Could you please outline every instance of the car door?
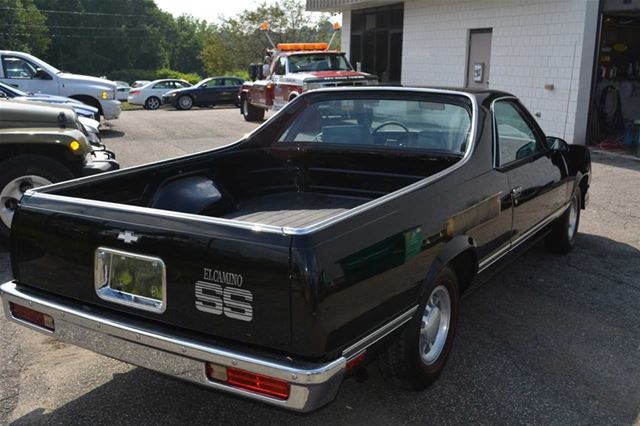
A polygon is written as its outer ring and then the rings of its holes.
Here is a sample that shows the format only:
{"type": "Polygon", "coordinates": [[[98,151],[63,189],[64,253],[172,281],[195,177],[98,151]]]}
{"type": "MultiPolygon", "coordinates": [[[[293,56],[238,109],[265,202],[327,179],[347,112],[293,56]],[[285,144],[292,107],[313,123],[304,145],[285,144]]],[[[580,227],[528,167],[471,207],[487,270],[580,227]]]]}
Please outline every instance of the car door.
{"type": "Polygon", "coordinates": [[[567,169],[563,156],[547,148],[544,134],[524,107],[514,98],[501,98],[493,103],[494,132],[494,151],[496,168],[507,176],[511,192],[511,200],[513,208],[512,240],[515,244],[520,237],[527,236],[527,232],[536,230],[538,226],[564,206],[568,182],[567,177],[567,169]]]}
{"type": "Polygon", "coordinates": [[[174,85],[169,81],[164,81],[156,83],[153,87],[152,87],[148,96],[154,96],[160,99],[162,99],[163,94],[174,88],[174,85]]]}
{"type": "Polygon", "coordinates": [[[52,76],[41,70],[41,76],[36,76],[38,69],[37,65],[21,57],[12,55],[2,55],[1,61],[3,70],[3,75],[2,82],[8,85],[19,89],[28,93],[43,93],[53,95],[59,95],[59,90],[56,80],[52,76]]]}
{"type": "Polygon", "coordinates": [[[225,103],[234,104],[238,103],[238,96],[239,90],[241,86],[241,82],[237,79],[233,78],[224,78],[224,88],[222,93],[222,97],[221,101],[225,103]]]}
{"type": "Polygon", "coordinates": [[[218,86],[220,79],[213,79],[198,88],[200,89],[197,92],[197,103],[200,105],[210,105],[215,104],[218,98],[217,93],[218,95],[219,90],[218,86]]]}

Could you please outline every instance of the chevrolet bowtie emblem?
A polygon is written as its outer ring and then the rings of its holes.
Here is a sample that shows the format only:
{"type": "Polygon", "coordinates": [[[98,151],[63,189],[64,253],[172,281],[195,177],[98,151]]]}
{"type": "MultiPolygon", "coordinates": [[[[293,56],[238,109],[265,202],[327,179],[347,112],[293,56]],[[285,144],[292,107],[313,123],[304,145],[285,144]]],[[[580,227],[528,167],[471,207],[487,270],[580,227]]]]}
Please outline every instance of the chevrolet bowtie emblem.
{"type": "Polygon", "coordinates": [[[140,237],[129,231],[124,231],[120,233],[119,234],[117,238],[119,240],[121,240],[127,244],[129,244],[134,243],[138,241],[140,237]]]}

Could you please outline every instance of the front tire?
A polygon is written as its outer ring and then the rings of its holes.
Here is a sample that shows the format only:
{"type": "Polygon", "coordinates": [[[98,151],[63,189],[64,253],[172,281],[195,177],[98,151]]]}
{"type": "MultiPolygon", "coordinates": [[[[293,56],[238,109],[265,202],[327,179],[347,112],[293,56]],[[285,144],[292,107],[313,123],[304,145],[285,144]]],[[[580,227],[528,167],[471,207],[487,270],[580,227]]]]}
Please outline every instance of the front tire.
{"type": "Polygon", "coordinates": [[[562,254],[569,253],[574,247],[580,221],[581,203],[581,198],[578,191],[572,195],[569,207],[566,211],[553,225],[551,232],[545,239],[547,250],[553,253],[562,254]]]}
{"type": "Polygon", "coordinates": [[[398,337],[378,358],[378,366],[382,376],[391,383],[414,390],[423,390],[436,381],[442,372],[444,368],[453,343],[459,314],[459,283],[456,273],[451,269],[445,266],[440,272],[436,278],[424,289],[417,312],[398,337]]]}
{"type": "Polygon", "coordinates": [[[185,110],[190,110],[193,106],[193,100],[191,97],[187,95],[183,95],[178,99],[177,103],[178,109],[185,110]]]}
{"type": "Polygon", "coordinates": [[[0,242],[7,244],[9,237],[11,224],[13,216],[23,194],[29,189],[74,178],[73,174],[63,164],[43,156],[35,155],[20,155],[0,163],[0,242]]]}
{"type": "Polygon", "coordinates": [[[145,103],[144,107],[149,110],[156,110],[160,108],[161,104],[161,103],[160,99],[154,96],[150,96],[145,102],[145,103]]]}
{"type": "Polygon", "coordinates": [[[245,97],[242,102],[241,109],[242,114],[246,121],[251,122],[256,122],[264,120],[265,110],[261,108],[256,107],[250,104],[247,98],[245,97]]]}

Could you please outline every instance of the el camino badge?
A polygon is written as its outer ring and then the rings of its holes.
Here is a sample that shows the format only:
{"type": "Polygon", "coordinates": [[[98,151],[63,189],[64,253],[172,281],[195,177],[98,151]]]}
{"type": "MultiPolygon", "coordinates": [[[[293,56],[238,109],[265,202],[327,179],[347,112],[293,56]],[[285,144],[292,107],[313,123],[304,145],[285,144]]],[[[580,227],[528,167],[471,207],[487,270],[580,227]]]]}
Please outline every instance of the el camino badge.
{"type": "Polygon", "coordinates": [[[229,318],[244,321],[252,321],[253,317],[253,306],[252,308],[253,296],[251,291],[240,288],[243,284],[243,276],[240,274],[223,271],[215,269],[204,268],[203,280],[200,280],[195,283],[195,306],[197,310],[215,315],[223,315],[229,318]]]}

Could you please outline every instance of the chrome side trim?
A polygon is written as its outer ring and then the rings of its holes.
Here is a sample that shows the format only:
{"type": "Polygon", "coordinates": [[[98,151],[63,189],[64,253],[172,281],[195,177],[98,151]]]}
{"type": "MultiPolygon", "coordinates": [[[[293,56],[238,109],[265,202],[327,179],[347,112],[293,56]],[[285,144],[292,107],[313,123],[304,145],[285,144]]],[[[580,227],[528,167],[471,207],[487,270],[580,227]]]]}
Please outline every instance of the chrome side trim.
{"type": "Polygon", "coordinates": [[[526,241],[563,214],[570,205],[570,201],[533,227],[521,235],[509,245],[500,249],[486,257],[479,263],[478,272],[479,273],[485,270],[506,255],[514,250],[524,242],[526,241]]]}
{"type": "Polygon", "coordinates": [[[478,273],[481,272],[496,262],[504,256],[510,252],[511,243],[507,243],[506,245],[498,249],[483,259],[478,265],[478,273]]]}
{"type": "MultiPolygon", "coordinates": [[[[106,209],[131,213],[132,212],[176,219],[184,219],[202,223],[224,225],[249,230],[256,232],[265,232],[281,234],[284,232],[281,227],[221,218],[216,218],[192,214],[159,209],[100,201],[36,192],[32,192],[30,198],[65,202],[71,205],[77,205],[91,207],[98,207],[106,209]]],[[[56,211],[26,204],[20,207],[28,210],[64,213],[69,212],[56,211]]],[[[25,197],[29,196],[25,192],[25,197]]]]}
{"type": "MultiPolygon", "coordinates": [[[[476,145],[479,110],[476,98],[469,93],[461,91],[438,89],[390,87],[389,91],[454,95],[468,98],[472,104],[471,119],[468,148],[462,158],[450,167],[419,181],[332,217],[306,227],[299,228],[291,227],[281,227],[221,218],[215,218],[197,215],[115,203],[48,194],[40,191],[62,189],[84,179],[100,179],[118,171],[109,172],[98,177],[88,177],[51,185],[34,190],[29,190],[25,193],[25,197],[30,197],[64,202],[72,205],[95,206],[107,209],[156,215],[165,217],[189,219],[203,223],[217,224],[256,231],[290,235],[306,235],[326,228],[334,223],[344,220],[423,187],[453,172],[466,164],[473,154],[476,145]]],[[[366,87],[335,88],[314,89],[313,94],[322,91],[330,92],[349,91],[386,91],[379,86],[366,87]]],[[[217,150],[242,143],[245,139],[215,149],[217,150]]],[[[146,164],[121,170],[131,170],[150,166],[146,164]]],[[[186,158],[212,151],[208,150],[198,153],[177,158],[186,158]]],[[[255,133],[267,122],[249,133],[248,137],[255,133]]],[[[160,164],[177,160],[175,158],[155,163],[160,164]]],[[[289,103],[275,114],[279,114],[288,108],[289,103]]],[[[305,92],[297,98],[305,97],[309,92],[305,92]]],[[[30,206],[25,207],[29,209],[38,209],[30,206]]]]}
{"type": "Polygon", "coordinates": [[[348,360],[349,360],[362,352],[363,350],[376,343],[408,322],[409,322],[417,310],[418,306],[415,306],[375,331],[349,347],[343,351],[342,356],[348,360]]]}
{"type": "Polygon", "coordinates": [[[82,309],[81,305],[73,302],[60,303],[37,291],[27,291],[14,281],[0,285],[0,294],[7,319],[60,340],[113,358],[222,391],[295,411],[308,412],[328,403],[335,398],[346,371],[346,360],[343,356],[333,361],[321,364],[303,362],[242,352],[196,340],[186,339],[127,324],[116,314],[100,314],[82,309]],[[285,380],[290,383],[290,396],[286,401],[258,394],[222,383],[209,381],[205,373],[205,361],[229,367],[233,367],[285,380]],[[13,317],[9,308],[10,301],[49,315],[54,319],[55,327],[53,331],[45,330],[13,317]]]}

